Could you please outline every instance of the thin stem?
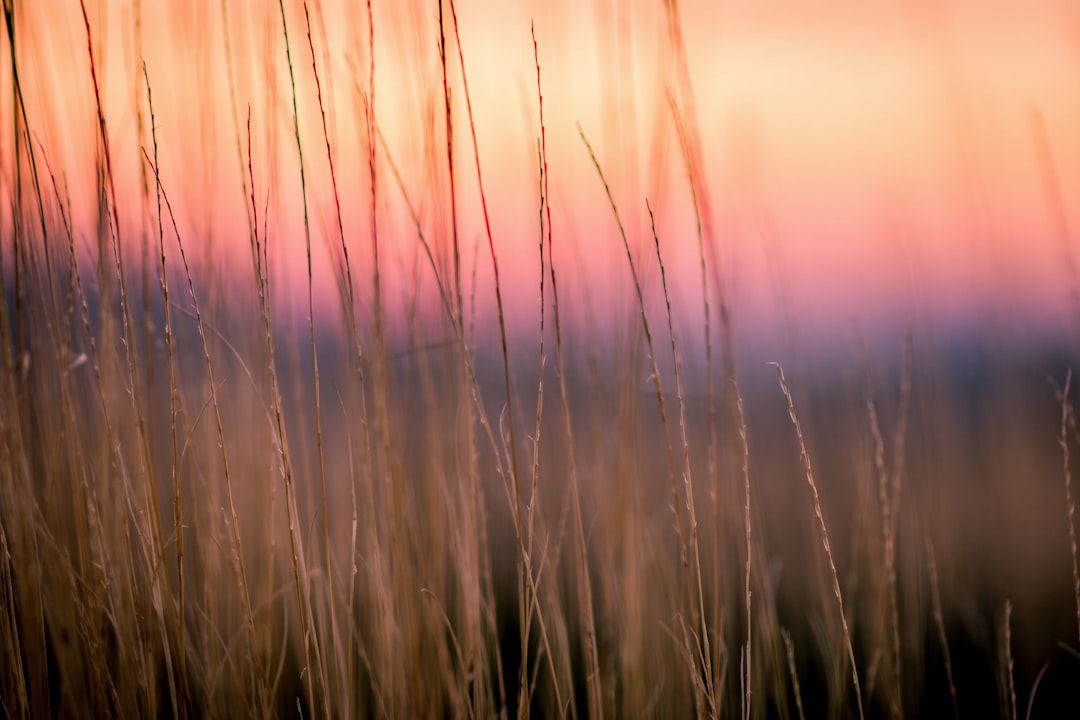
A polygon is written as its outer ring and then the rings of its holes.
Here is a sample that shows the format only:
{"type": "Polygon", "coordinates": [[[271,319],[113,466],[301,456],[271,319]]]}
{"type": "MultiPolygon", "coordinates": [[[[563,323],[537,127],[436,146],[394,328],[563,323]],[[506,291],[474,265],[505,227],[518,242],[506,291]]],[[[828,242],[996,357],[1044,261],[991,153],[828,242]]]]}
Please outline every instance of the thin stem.
{"type": "Polygon", "coordinates": [[[661,277],[671,348],[679,412],[679,418],[683,455],[683,474],[690,535],[690,551],[692,555],[697,592],[697,604],[694,615],[699,627],[701,648],[705,666],[701,669],[707,694],[710,714],[717,714],[716,695],[713,685],[712,658],[707,621],[704,612],[703,581],[701,571],[700,555],[697,532],[696,506],[693,489],[685,401],[679,356],[670,299],[662,256],[652,208],[646,199],[646,207],[648,211],[661,277]]]}
{"type": "Polygon", "coordinates": [[[1074,591],[1077,613],[1078,633],[1080,633],[1080,571],[1078,571],[1078,560],[1077,543],[1075,529],[1075,504],[1072,492],[1072,481],[1070,455],[1070,445],[1067,432],[1070,405],[1068,398],[1070,390],[1072,369],[1067,372],[1064,388],[1061,392],[1061,429],[1059,441],[1063,456],[1063,470],[1065,489],[1074,591]]]}
{"type": "MultiPolygon", "coordinates": [[[[279,1],[292,99],[293,126],[297,149],[303,211],[307,272],[308,320],[310,357],[312,364],[312,384],[315,413],[316,445],[320,483],[325,486],[325,466],[323,450],[318,357],[314,331],[313,282],[310,220],[307,198],[305,169],[299,123],[297,93],[284,5],[284,0],[279,1]]],[[[313,689],[312,673],[318,672],[323,699],[323,711],[328,719],[330,714],[325,675],[320,655],[318,637],[313,631],[313,619],[306,572],[301,588],[301,574],[296,566],[294,570],[305,648],[305,658],[309,670],[308,683],[312,703],[317,704],[313,689]],[[312,665],[313,653],[316,667],[312,665]]],[[[293,501],[295,505],[295,490],[290,482],[286,490],[292,492],[293,501]]],[[[298,555],[294,543],[294,558],[298,555]]]]}
{"type": "Polygon", "coordinates": [[[185,587],[184,580],[184,543],[183,520],[180,474],[180,455],[179,451],[176,367],[176,357],[164,240],[160,178],[156,171],[158,164],[158,150],[151,89],[147,68],[144,60],[142,66],[150,115],[154,154],[155,182],[157,205],[158,247],[160,259],[159,272],[164,312],[166,345],[168,360],[168,377],[171,438],[171,476],[174,494],[174,528],[177,562],[178,598],[178,628],[180,692],[181,697],[186,697],[185,587]]]}
{"type": "MultiPolygon", "coordinates": [[[[322,450],[318,371],[317,358],[315,354],[311,300],[311,286],[309,282],[309,328],[312,328],[312,356],[314,371],[316,414],[316,429],[318,441],[319,468],[324,548],[326,567],[328,605],[330,624],[330,640],[337,647],[339,639],[339,634],[335,608],[336,598],[334,590],[327,494],[323,451],[322,450]]],[[[305,1],[304,11],[307,36],[316,88],[334,198],[337,223],[340,242],[343,252],[347,252],[344,234],[341,207],[323,100],[311,29],[309,11],[305,1]]],[[[334,697],[343,697],[343,688],[338,685],[341,681],[338,673],[332,673],[334,697]]],[[[350,305],[352,290],[351,275],[346,264],[350,305]]],[[[310,246],[308,250],[309,280],[311,273],[310,246]]],[[[341,655],[339,650],[334,656],[341,655]]]]}
{"type": "Polygon", "coordinates": [[[574,527],[574,542],[578,557],[578,590],[581,600],[580,614],[584,633],[586,662],[585,667],[587,685],[589,717],[600,718],[604,716],[602,680],[598,654],[592,585],[581,504],[581,494],[577,472],[574,437],[571,419],[569,393],[567,385],[557,281],[554,257],[548,163],[546,149],[546,129],[543,113],[543,98],[535,26],[531,24],[536,68],[540,126],[540,148],[544,186],[543,192],[548,244],[548,267],[551,278],[552,309],[556,351],[556,361],[563,420],[574,527]]]}
{"type": "Polygon", "coordinates": [[[811,492],[815,515],[818,521],[822,541],[829,567],[834,593],[837,603],[856,696],[858,711],[860,719],[864,717],[861,691],[851,635],[844,607],[842,593],[826,526],[823,515],[820,499],[804,437],[791,394],[780,363],[772,363],[777,369],[780,385],[787,402],[790,418],[794,427],[798,442],[805,475],[811,492]]]}

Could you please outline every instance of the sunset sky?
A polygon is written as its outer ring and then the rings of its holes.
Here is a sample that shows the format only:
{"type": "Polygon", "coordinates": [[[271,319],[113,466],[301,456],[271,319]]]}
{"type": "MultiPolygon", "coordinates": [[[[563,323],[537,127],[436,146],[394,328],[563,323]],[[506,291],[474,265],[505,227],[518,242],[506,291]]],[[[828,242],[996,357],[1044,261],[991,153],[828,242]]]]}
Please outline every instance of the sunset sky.
{"type": "MultiPolygon", "coordinates": [[[[672,107],[700,134],[701,188],[716,248],[712,254],[739,326],[777,333],[788,315],[809,335],[850,322],[1018,322],[1029,327],[1061,330],[1071,310],[1080,170],[1080,11],[1064,0],[926,0],[801,2],[782,0],[677,3],[690,84],[683,83],[664,2],[457,2],[456,6],[492,229],[510,312],[532,324],[538,297],[538,106],[530,22],[535,22],[542,82],[557,265],[567,305],[624,308],[633,300],[627,262],[608,201],[576,128],[580,122],[610,181],[651,298],[660,292],[645,199],[652,205],[678,312],[698,318],[701,294],[694,213],[672,107]]],[[[144,57],[152,88],[162,179],[190,251],[203,261],[222,262],[249,283],[248,210],[241,175],[248,163],[246,122],[250,106],[252,167],[259,215],[268,207],[272,263],[300,305],[306,290],[302,199],[284,39],[276,1],[217,2],[87,1],[120,200],[124,242],[138,247],[142,233],[141,144],[151,150],[148,107],[138,59],[144,57]]],[[[448,253],[449,211],[437,3],[374,1],[374,114],[391,154],[378,146],[377,193],[383,271],[398,299],[414,278],[418,238],[388,160],[395,163],[432,244],[448,253]]],[[[72,200],[78,241],[89,253],[96,225],[96,116],[82,13],[76,0],[17,3],[16,49],[31,133],[72,200]]],[[[364,116],[369,89],[369,29],[366,3],[309,0],[312,31],[344,215],[345,236],[366,296],[371,263],[370,194],[364,116]]],[[[320,306],[335,306],[328,268],[340,243],[302,3],[285,1],[294,66],[320,306]]],[[[460,237],[468,271],[477,248],[480,317],[492,312],[491,274],[457,48],[447,16],[460,237]]],[[[13,194],[10,58],[2,53],[3,190],[13,194]]],[[[436,309],[430,268],[420,263],[420,284],[436,309]]]]}

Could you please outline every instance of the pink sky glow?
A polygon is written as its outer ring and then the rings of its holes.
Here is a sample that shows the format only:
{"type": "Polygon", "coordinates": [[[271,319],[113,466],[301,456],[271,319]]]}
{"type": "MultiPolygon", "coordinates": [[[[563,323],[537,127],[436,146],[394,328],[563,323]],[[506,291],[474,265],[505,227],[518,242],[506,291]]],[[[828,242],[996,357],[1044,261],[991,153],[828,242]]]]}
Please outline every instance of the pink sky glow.
{"type": "MultiPolygon", "coordinates": [[[[851,319],[986,321],[1014,314],[1050,328],[1065,327],[1080,218],[1070,200],[1080,193],[1080,10],[1064,0],[927,0],[799,2],[784,0],[677,3],[692,96],[680,79],[663,2],[456,2],[487,201],[509,311],[532,328],[538,297],[538,106],[530,22],[535,22],[542,77],[557,265],[567,305],[628,308],[632,298],[627,264],[608,201],[576,128],[581,123],[611,183],[652,299],[660,292],[645,199],[654,209],[676,308],[693,319],[700,313],[700,272],[693,208],[669,97],[700,136],[701,188],[710,215],[718,270],[741,326],[778,330],[786,312],[805,330],[846,324],[851,319]],[[1064,229],[1051,212],[1059,198],[1064,208],[1064,229]]],[[[145,58],[153,93],[162,177],[190,252],[250,282],[248,209],[241,185],[248,159],[246,120],[250,106],[252,167],[259,215],[268,207],[271,256],[283,293],[301,304],[306,292],[303,216],[288,71],[278,3],[249,0],[232,2],[87,0],[127,244],[138,247],[144,221],[139,146],[150,148],[148,108],[138,58],[145,58]],[[235,98],[230,97],[225,10],[235,98]],[[244,164],[237,156],[237,121],[244,164]]],[[[388,161],[394,160],[430,241],[446,251],[450,229],[437,3],[374,1],[375,117],[390,153],[378,147],[377,192],[382,268],[396,303],[412,282],[418,238],[388,161]]],[[[96,117],[83,19],[76,1],[18,4],[17,53],[31,132],[71,198],[79,242],[90,249],[96,226],[96,117]]],[[[315,49],[343,209],[345,233],[362,297],[367,297],[371,267],[370,194],[364,114],[370,92],[367,6],[363,3],[309,0],[315,49]]],[[[340,243],[302,3],[285,1],[295,72],[319,305],[335,307],[329,268],[340,243]]],[[[478,249],[479,315],[492,313],[491,272],[456,44],[449,27],[448,56],[454,112],[459,230],[467,273],[478,249]]],[[[10,58],[4,50],[0,85],[4,190],[13,194],[10,58]]],[[[422,263],[419,279],[435,309],[430,269],[422,263]]]]}

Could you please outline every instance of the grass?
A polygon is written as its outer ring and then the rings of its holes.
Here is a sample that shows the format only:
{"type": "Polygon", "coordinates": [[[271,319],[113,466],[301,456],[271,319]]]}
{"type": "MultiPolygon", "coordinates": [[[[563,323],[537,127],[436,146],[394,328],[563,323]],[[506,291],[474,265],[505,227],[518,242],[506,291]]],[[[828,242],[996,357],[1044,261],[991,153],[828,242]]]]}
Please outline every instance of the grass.
{"type": "MultiPolygon", "coordinates": [[[[570,264],[576,239],[560,223],[545,104],[560,88],[547,85],[544,38],[532,27],[536,115],[529,115],[535,214],[521,220],[540,272],[525,286],[498,272],[514,244],[492,220],[484,134],[474,114],[457,7],[445,0],[424,26],[438,42],[421,74],[430,86],[417,154],[388,143],[373,51],[384,37],[370,1],[362,11],[366,63],[343,98],[321,5],[278,1],[264,71],[269,85],[277,63],[288,69],[287,126],[299,196],[260,147],[278,129],[271,110],[239,107],[229,9],[221,5],[235,160],[249,254],[222,257],[192,227],[158,134],[176,120],[155,112],[155,72],[142,57],[135,77],[138,143],[121,151],[102,87],[100,34],[84,2],[85,82],[94,134],[92,171],[50,162],[62,152],[40,139],[22,90],[18,8],[4,1],[12,101],[2,172],[10,208],[0,218],[0,704],[3,717],[69,716],[578,717],[772,717],[1039,716],[1054,707],[1080,707],[1080,601],[1071,470],[1080,436],[1070,398],[1072,354],[999,358],[975,388],[928,328],[908,329],[894,361],[854,332],[854,361],[817,366],[798,355],[770,368],[737,344],[730,278],[721,264],[699,122],[677,11],[665,14],[673,76],[663,95],[693,217],[692,282],[680,287],[680,239],[661,231],[671,207],[646,198],[618,201],[611,172],[579,123],[580,161],[595,174],[590,202],[612,222],[603,238],[628,258],[627,292],[614,306],[579,309],[590,268],[570,264]],[[281,266],[291,256],[273,208],[291,202],[303,210],[303,302],[293,299],[281,266]],[[117,189],[118,152],[134,152],[144,178],[138,198],[117,189]],[[301,9],[312,71],[308,88],[289,39],[301,9]],[[465,205],[476,202],[482,221],[469,282],[465,205]],[[97,202],[92,223],[78,220],[73,195],[89,185],[97,202]],[[520,296],[537,297],[539,316],[525,321],[510,309],[520,296]],[[318,305],[318,293],[332,280],[337,313],[318,305]],[[360,166],[362,198],[341,178],[360,166]],[[346,127],[357,134],[358,156],[339,137],[346,127]],[[303,123],[313,118],[319,134],[316,154],[303,123]],[[457,163],[463,142],[472,146],[473,166],[457,163]],[[319,240],[331,266],[320,276],[319,240]],[[490,330],[476,316],[491,308],[490,330]]],[[[1034,149],[1055,230],[1069,249],[1064,201],[1045,122],[1031,113],[1034,149]]]]}

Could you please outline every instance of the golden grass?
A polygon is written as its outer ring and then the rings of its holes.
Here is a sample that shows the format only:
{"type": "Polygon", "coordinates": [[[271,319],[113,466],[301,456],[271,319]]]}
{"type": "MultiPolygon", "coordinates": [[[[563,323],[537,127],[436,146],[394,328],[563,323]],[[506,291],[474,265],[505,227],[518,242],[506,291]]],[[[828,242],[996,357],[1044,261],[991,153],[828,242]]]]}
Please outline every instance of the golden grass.
{"type": "MultiPolygon", "coordinates": [[[[1062,658],[1053,645],[1080,630],[1071,447],[1078,435],[1067,373],[1063,388],[1019,408],[1011,381],[979,388],[988,409],[970,412],[929,339],[920,365],[908,329],[899,362],[876,377],[871,347],[859,337],[857,367],[801,365],[798,381],[763,382],[761,362],[739,364],[726,276],[718,261],[695,108],[674,3],[667,10],[675,76],[665,93],[695,215],[700,298],[674,283],[675,238],[661,235],[663,211],[641,197],[649,234],[635,233],[582,126],[583,159],[597,172],[596,205],[610,212],[629,265],[626,333],[606,333],[567,300],[566,258],[575,238],[557,233],[544,103],[540,42],[531,29],[536,77],[535,213],[537,286],[503,285],[498,262],[508,243],[493,230],[457,12],[452,0],[439,3],[437,59],[426,72],[433,88],[422,146],[431,149],[418,189],[396,163],[377,120],[372,3],[367,3],[368,72],[352,84],[353,118],[337,117],[328,48],[319,59],[319,6],[303,7],[314,89],[294,74],[285,1],[278,3],[304,223],[306,318],[297,322],[276,273],[283,239],[271,219],[279,188],[253,135],[250,106],[243,140],[225,3],[221,15],[251,269],[196,260],[202,240],[183,236],[161,165],[151,69],[141,64],[137,154],[144,177],[143,260],[123,218],[133,200],[118,196],[113,170],[115,132],[103,109],[91,18],[82,5],[96,138],[97,225],[77,228],[66,183],[28,123],[14,48],[14,2],[3,5],[12,55],[14,152],[2,158],[14,210],[0,230],[0,708],[2,716],[644,717],[896,717],[937,714],[1036,713],[1048,695],[1076,703],[1076,650],[1062,658]],[[467,324],[459,204],[465,202],[454,134],[464,109],[488,253],[473,253],[471,319],[467,324]],[[313,89],[334,206],[327,212],[309,185],[322,160],[306,155],[299,97],[313,89]],[[341,314],[317,313],[314,244],[323,216],[341,314]],[[410,247],[412,288],[383,282],[395,245],[410,247]],[[536,331],[519,326],[506,301],[540,290],[536,331]],[[336,177],[350,162],[365,166],[368,196],[346,198],[336,177]],[[364,157],[343,157],[334,139],[336,121],[357,127],[364,157]],[[1029,537],[1022,504],[1040,508],[1044,484],[1056,514],[1029,537]],[[498,329],[475,331],[476,305],[493,302],[498,329]],[[686,302],[704,314],[700,337],[685,329],[686,302]],[[350,200],[366,212],[361,230],[344,220],[350,200]],[[1018,488],[1010,465],[1041,479],[1018,488]],[[388,217],[391,196],[408,210],[408,218],[388,217]],[[1028,563],[1054,580],[1030,583],[1028,563]]],[[[1050,193],[1060,195],[1041,124],[1035,130],[1050,193]]]]}

